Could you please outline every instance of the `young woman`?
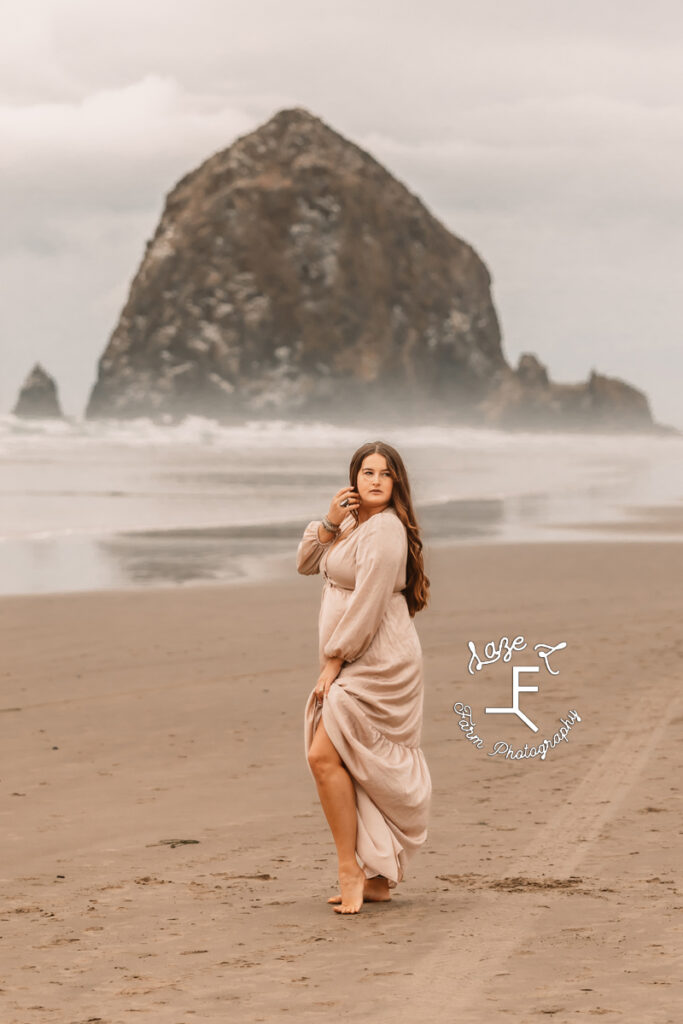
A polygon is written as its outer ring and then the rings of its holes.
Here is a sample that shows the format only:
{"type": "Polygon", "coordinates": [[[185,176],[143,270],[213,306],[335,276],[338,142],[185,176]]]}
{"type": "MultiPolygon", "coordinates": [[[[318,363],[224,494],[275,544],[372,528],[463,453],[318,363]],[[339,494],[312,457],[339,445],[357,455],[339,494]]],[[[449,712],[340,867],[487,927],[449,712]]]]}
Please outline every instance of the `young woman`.
{"type": "Polygon", "coordinates": [[[305,706],[305,749],[324,812],[337,848],[340,895],[329,900],[339,913],[358,913],[364,901],[385,901],[404,874],[407,858],[426,841],[432,785],[421,743],[424,690],[422,652],[413,618],[428,602],[429,580],[424,572],[421,541],[403,460],[395,449],[381,441],[359,447],[350,461],[349,484],[333,496],[327,515],[307,525],[297,551],[297,571],[305,575],[321,573],[324,581],[319,619],[320,676],[305,706]]]}

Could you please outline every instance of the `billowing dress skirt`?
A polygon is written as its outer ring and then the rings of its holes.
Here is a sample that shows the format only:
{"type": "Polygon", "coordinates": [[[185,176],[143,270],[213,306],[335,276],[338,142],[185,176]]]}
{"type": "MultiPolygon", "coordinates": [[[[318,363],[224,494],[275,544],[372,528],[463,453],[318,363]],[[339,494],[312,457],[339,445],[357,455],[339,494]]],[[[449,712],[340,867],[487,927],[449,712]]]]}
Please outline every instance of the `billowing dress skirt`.
{"type": "MultiPolygon", "coordinates": [[[[324,582],[319,617],[319,655],[320,671],[329,657],[343,657],[344,664],[321,704],[315,699],[315,684],[304,708],[304,735],[306,756],[320,720],[353,781],[357,808],[356,858],[367,876],[384,875],[392,888],[403,879],[408,858],[426,841],[432,786],[429,770],[421,746],[424,689],[422,649],[403,591],[406,581],[407,533],[392,505],[353,528],[347,535],[323,544],[318,539],[319,520],[308,523],[297,551],[297,570],[303,574],[321,573],[324,582]]],[[[341,525],[341,535],[354,523],[350,514],[341,525]]]]}

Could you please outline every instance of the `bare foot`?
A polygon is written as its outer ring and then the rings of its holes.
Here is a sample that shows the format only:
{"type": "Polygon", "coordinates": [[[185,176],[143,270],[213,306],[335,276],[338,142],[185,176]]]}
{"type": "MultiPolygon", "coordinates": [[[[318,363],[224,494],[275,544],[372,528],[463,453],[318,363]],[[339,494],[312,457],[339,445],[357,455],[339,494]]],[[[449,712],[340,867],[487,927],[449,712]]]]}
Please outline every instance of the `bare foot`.
{"type": "Polygon", "coordinates": [[[339,913],[358,913],[362,906],[365,875],[361,868],[356,863],[355,869],[351,867],[347,870],[339,869],[339,879],[341,891],[340,906],[334,906],[335,911],[339,913]]]}
{"type": "MultiPolygon", "coordinates": [[[[391,901],[390,891],[387,878],[381,876],[374,877],[365,879],[363,891],[363,902],[369,902],[391,901]]],[[[329,898],[327,902],[331,904],[341,904],[341,896],[337,895],[329,898]]]]}

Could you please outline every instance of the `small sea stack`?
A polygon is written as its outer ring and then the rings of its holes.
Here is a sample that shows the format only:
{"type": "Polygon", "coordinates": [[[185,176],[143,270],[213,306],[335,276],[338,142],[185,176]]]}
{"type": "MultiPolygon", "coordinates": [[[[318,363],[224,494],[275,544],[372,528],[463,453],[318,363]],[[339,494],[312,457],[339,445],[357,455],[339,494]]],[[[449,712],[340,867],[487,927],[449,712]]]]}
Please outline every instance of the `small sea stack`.
{"type": "Polygon", "coordinates": [[[39,363],[36,363],[24,382],[12,412],[15,416],[23,418],[46,419],[64,419],[60,406],[56,382],[39,363]]]}

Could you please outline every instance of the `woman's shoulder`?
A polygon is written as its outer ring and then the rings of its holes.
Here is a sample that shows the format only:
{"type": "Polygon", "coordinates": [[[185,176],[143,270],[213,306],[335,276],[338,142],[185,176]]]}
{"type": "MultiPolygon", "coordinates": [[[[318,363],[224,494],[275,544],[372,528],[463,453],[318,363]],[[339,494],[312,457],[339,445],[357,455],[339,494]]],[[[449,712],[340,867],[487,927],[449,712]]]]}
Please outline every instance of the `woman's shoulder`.
{"type": "Polygon", "coordinates": [[[366,521],[368,530],[376,533],[381,531],[385,535],[399,537],[406,534],[406,528],[393,506],[389,506],[380,512],[373,515],[366,521]]]}

